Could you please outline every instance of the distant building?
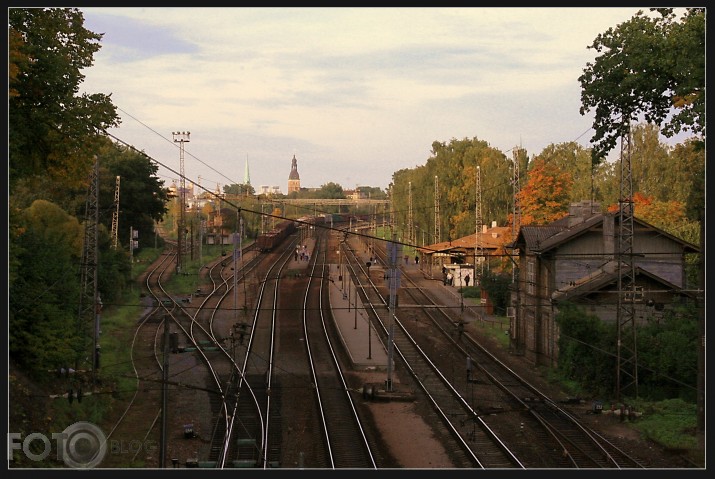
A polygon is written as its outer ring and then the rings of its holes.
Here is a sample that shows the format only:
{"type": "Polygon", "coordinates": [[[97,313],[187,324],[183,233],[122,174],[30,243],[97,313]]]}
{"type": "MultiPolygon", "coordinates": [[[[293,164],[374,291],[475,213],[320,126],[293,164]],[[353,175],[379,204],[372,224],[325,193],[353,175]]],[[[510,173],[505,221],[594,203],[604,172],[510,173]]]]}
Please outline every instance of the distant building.
{"type": "Polygon", "coordinates": [[[268,195],[281,195],[280,187],[279,186],[275,186],[261,185],[259,190],[259,194],[268,195]]]}
{"type": "Polygon", "coordinates": [[[297,160],[294,154],[292,159],[291,168],[288,181],[288,191],[287,189],[288,194],[295,192],[300,192],[300,179],[299,174],[297,168],[297,160]]]}

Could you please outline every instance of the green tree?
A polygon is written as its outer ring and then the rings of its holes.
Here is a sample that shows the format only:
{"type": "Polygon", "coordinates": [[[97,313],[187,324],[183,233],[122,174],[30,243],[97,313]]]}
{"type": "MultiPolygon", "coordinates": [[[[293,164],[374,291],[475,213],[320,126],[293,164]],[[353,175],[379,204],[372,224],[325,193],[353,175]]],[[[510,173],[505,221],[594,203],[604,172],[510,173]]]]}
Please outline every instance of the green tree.
{"type": "Polygon", "coordinates": [[[593,186],[592,181],[592,168],[590,151],[585,149],[576,142],[566,142],[564,143],[547,145],[538,156],[531,160],[530,165],[533,165],[536,159],[540,159],[546,162],[564,172],[568,172],[573,180],[573,182],[569,190],[569,202],[576,202],[591,199],[593,186]]]}
{"type": "Polygon", "coordinates": [[[599,54],[594,63],[589,62],[579,78],[582,88],[580,114],[595,110],[593,143],[596,151],[595,158],[601,158],[616,145],[619,138],[628,133],[630,122],[636,121],[641,113],[647,122],[663,126],[662,131],[665,136],[670,137],[682,131],[691,131],[695,134],[705,136],[705,8],[689,8],[678,22],[672,8],[650,9],[659,13],[652,18],[640,11],[631,19],[598,35],[590,47],[599,54]]]}
{"type": "Polygon", "coordinates": [[[489,269],[485,269],[483,274],[479,280],[478,286],[486,291],[489,298],[494,308],[494,314],[505,314],[507,309],[510,296],[510,287],[512,280],[510,274],[493,272],[489,269]]]}
{"type": "Polygon", "coordinates": [[[111,231],[112,214],[115,210],[114,197],[116,186],[116,176],[120,177],[118,236],[120,245],[128,246],[130,228],[139,231],[139,244],[144,246],[153,245],[155,239],[154,222],[161,222],[168,210],[167,205],[169,201],[168,188],[164,186],[164,181],[157,177],[158,165],[150,160],[145,154],[119,144],[107,143],[100,152],[100,221],[111,231]]]}
{"type": "Polygon", "coordinates": [[[580,306],[570,303],[559,303],[558,308],[558,313],[554,318],[559,327],[559,338],[558,342],[559,352],[558,370],[565,378],[576,381],[585,389],[600,394],[610,394],[614,386],[615,359],[610,353],[613,349],[614,328],[610,327],[604,323],[596,316],[588,313],[580,306]]]}
{"type": "Polygon", "coordinates": [[[646,123],[636,125],[632,129],[631,156],[631,175],[633,186],[633,191],[663,201],[674,199],[673,194],[680,187],[672,182],[672,170],[670,148],[659,140],[659,130],[655,125],[646,123]]]}
{"type": "Polygon", "coordinates": [[[370,199],[387,199],[387,193],[379,187],[361,186],[359,188],[362,194],[366,195],[370,199]]]}
{"type": "Polygon", "coordinates": [[[394,173],[390,191],[390,196],[397,224],[408,224],[410,190],[411,191],[413,223],[426,232],[430,243],[473,234],[475,230],[476,200],[476,172],[478,166],[481,172],[483,224],[490,224],[492,220],[503,225],[507,221],[512,189],[511,183],[512,163],[503,153],[489,146],[486,142],[474,138],[460,140],[452,139],[450,143],[435,141],[432,145],[432,155],[423,166],[400,170],[394,173]],[[435,237],[435,188],[439,201],[441,238],[435,237]]]}
{"type": "Polygon", "coordinates": [[[81,70],[92,65],[94,55],[99,49],[101,36],[83,28],[84,18],[77,8],[10,8],[8,12],[9,32],[13,49],[10,58],[11,81],[8,105],[9,134],[8,153],[10,189],[19,179],[31,183],[30,187],[56,196],[57,204],[64,205],[68,198],[66,191],[86,185],[88,174],[94,162],[93,156],[101,131],[119,124],[115,106],[111,103],[110,96],[102,94],[78,94],[80,84],[84,78],[81,70]]]}
{"type": "Polygon", "coordinates": [[[668,199],[683,202],[686,206],[686,213],[688,218],[693,221],[699,221],[704,209],[705,201],[705,151],[700,145],[700,141],[696,139],[690,139],[675,146],[671,154],[670,182],[674,187],[673,192],[675,196],[668,199]]]}
{"type": "Polygon", "coordinates": [[[30,372],[37,373],[67,364],[73,363],[81,344],[78,328],[78,313],[79,283],[76,279],[81,251],[83,231],[77,219],[69,215],[56,205],[43,200],[37,200],[28,208],[17,214],[16,223],[18,227],[10,237],[10,248],[15,259],[10,266],[12,280],[9,285],[8,351],[10,356],[30,372]]]}
{"type": "Polygon", "coordinates": [[[644,386],[639,390],[655,399],[678,398],[694,401],[697,382],[697,311],[693,301],[685,302],[663,312],[660,318],[657,311],[651,310],[647,325],[638,329],[639,362],[642,366],[639,370],[639,382],[644,386]]]}
{"type": "Polygon", "coordinates": [[[242,195],[251,196],[255,194],[255,190],[252,185],[248,184],[232,184],[230,185],[224,185],[223,190],[225,194],[230,195],[235,195],[240,196],[242,195]]]}
{"type": "Polygon", "coordinates": [[[328,182],[328,183],[321,185],[320,189],[314,193],[314,197],[322,199],[341,199],[345,198],[345,195],[342,186],[336,183],[332,182],[328,182]]]}

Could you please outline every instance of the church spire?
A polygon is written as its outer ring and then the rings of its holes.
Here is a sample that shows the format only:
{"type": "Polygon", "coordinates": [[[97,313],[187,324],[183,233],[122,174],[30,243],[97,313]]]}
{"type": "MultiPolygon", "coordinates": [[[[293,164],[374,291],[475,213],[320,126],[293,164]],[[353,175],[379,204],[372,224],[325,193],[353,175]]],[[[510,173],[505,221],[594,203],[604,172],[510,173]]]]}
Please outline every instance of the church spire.
{"type": "Polygon", "coordinates": [[[250,176],[249,172],[248,155],[246,155],[245,169],[244,174],[244,184],[246,185],[250,185],[250,176]]]}

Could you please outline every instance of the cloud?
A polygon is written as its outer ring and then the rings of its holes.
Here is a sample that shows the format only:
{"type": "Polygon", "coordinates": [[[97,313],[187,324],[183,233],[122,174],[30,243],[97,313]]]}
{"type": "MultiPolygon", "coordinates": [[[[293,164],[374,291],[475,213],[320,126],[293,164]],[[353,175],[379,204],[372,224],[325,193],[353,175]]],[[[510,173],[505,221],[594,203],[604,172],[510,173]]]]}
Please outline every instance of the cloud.
{"type": "Polygon", "coordinates": [[[122,8],[83,7],[87,29],[105,34],[93,66],[86,70],[85,90],[111,94],[125,121],[115,135],[168,161],[178,156],[169,139],[171,131],[190,130],[193,136],[187,149],[196,157],[186,161],[186,175],[216,182],[241,181],[247,157],[253,184],[279,185],[286,192],[291,159],[295,153],[303,186],[318,186],[332,181],[351,189],[357,184],[387,188],[393,172],[426,163],[433,142],[476,137],[505,152],[518,144],[534,155],[550,144],[577,140],[587,147],[592,119],[579,113],[580,89],[577,78],[595,53],[587,48],[597,35],[635,15],[637,8],[506,8],[484,7],[447,8],[347,7],[122,8]]]}

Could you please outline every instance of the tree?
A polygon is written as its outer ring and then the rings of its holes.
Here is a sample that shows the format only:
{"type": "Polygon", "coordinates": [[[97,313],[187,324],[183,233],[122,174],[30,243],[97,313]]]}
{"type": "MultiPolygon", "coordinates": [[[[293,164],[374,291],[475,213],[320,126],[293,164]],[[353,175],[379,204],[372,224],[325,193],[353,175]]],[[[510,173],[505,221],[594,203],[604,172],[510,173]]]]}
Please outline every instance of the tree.
{"type": "Polygon", "coordinates": [[[453,139],[448,143],[436,141],[432,143],[432,155],[423,166],[394,172],[390,194],[397,224],[406,224],[409,210],[409,195],[411,182],[413,222],[428,233],[429,242],[438,242],[433,233],[435,229],[435,183],[438,188],[442,242],[448,237],[455,238],[475,233],[476,177],[477,165],[481,170],[482,200],[481,206],[484,225],[494,221],[502,225],[506,222],[511,201],[511,183],[512,161],[506,158],[504,154],[488,145],[485,141],[465,138],[461,140],[453,139]]]}
{"type": "Polygon", "coordinates": [[[674,184],[669,176],[672,172],[672,164],[669,152],[670,148],[659,140],[659,130],[655,125],[644,123],[633,126],[632,130],[631,153],[631,174],[633,191],[665,201],[673,198],[674,193],[680,189],[679,185],[674,184]]]}
{"type": "Polygon", "coordinates": [[[230,185],[225,185],[223,188],[225,194],[230,195],[243,196],[241,195],[247,196],[251,196],[255,194],[255,190],[252,185],[248,184],[232,184],[230,185]]]}
{"type": "Polygon", "coordinates": [[[94,53],[99,50],[101,36],[83,28],[84,18],[77,8],[10,8],[8,12],[9,36],[11,40],[9,100],[8,105],[9,135],[9,182],[11,187],[20,179],[33,183],[36,190],[51,191],[62,197],[64,190],[86,184],[88,174],[93,164],[93,153],[101,131],[119,124],[116,108],[111,102],[110,96],[102,94],[77,94],[84,77],[81,70],[92,65],[94,53]]]}
{"type": "MultiPolygon", "coordinates": [[[[591,157],[590,152],[575,142],[566,142],[564,143],[547,145],[537,157],[545,161],[564,172],[568,172],[573,179],[569,194],[569,200],[572,202],[578,202],[592,198],[593,194],[592,171],[591,157]]],[[[530,174],[527,171],[527,180],[530,174]]]]}
{"type": "MultiPolygon", "coordinates": [[[[686,216],[685,206],[681,203],[677,201],[661,201],[637,192],[633,194],[634,211],[634,215],[655,226],[677,237],[697,245],[699,239],[699,227],[695,222],[689,221],[686,216]]],[[[611,205],[611,211],[617,211],[618,205],[611,205]]]]}
{"type": "Polygon", "coordinates": [[[700,221],[700,215],[703,214],[705,202],[705,150],[701,147],[698,139],[689,139],[685,143],[676,145],[671,153],[672,163],[670,179],[673,184],[677,184],[679,188],[675,191],[682,194],[673,199],[684,202],[686,206],[686,211],[688,218],[694,221],[700,221]]]}
{"type": "MultiPolygon", "coordinates": [[[[672,8],[651,9],[661,15],[654,18],[645,17],[640,10],[632,19],[596,37],[591,47],[601,54],[594,63],[588,63],[583,75],[578,78],[583,87],[581,114],[596,108],[594,127],[596,132],[592,139],[595,146],[594,160],[598,161],[615,146],[618,138],[630,133],[630,123],[642,114],[647,122],[662,125],[663,135],[670,137],[681,131],[691,131],[699,137],[696,142],[704,148],[705,128],[705,8],[686,8],[684,15],[677,22],[672,8]]],[[[704,201],[697,211],[701,231],[700,280],[701,294],[697,297],[700,303],[698,361],[698,424],[699,440],[703,446],[705,423],[705,318],[704,314],[705,236],[704,201]]],[[[703,185],[697,182],[698,190],[703,185]]]]}
{"type": "Polygon", "coordinates": [[[336,183],[332,182],[327,183],[322,185],[319,190],[315,194],[314,198],[329,199],[341,199],[345,198],[345,195],[342,186],[336,183]]]}
{"type": "Polygon", "coordinates": [[[488,297],[493,305],[495,314],[505,314],[509,303],[510,295],[511,275],[506,273],[496,273],[486,269],[479,279],[479,287],[486,291],[488,297]]]}
{"type": "Polygon", "coordinates": [[[596,316],[587,312],[582,306],[566,302],[558,304],[558,313],[554,318],[559,328],[559,336],[558,343],[559,353],[558,370],[566,378],[577,381],[582,387],[599,394],[606,394],[612,390],[614,380],[611,373],[614,364],[613,355],[607,353],[612,349],[612,335],[614,331],[613,327],[603,322],[596,316]]]}
{"type": "Polygon", "coordinates": [[[164,187],[164,181],[157,178],[158,165],[150,160],[147,156],[128,147],[108,142],[99,153],[100,165],[100,221],[111,231],[112,214],[114,210],[114,196],[116,184],[116,177],[120,176],[119,215],[118,227],[120,244],[128,245],[129,231],[130,227],[138,231],[140,245],[149,245],[154,243],[154,223],[162,221],[167,212],[168,188],[164,187]]]}
{"type": "Polygon", "coordinates": [[[83,233],[79,222],[56,205],[43,200],[37,200],[28,208],[18,213],[15,224],[19,226],[10,237],[10,248],[15,259],[10,266],[12,279],[8,289],[8,351],[10,356],[28,370],[34,373],[45,371],[74,361],[81,344],[77,320],[77,300],[79,296],[79,283],[76,279],[81,252],[83,233]]]}
{"type": "Polygon", "coordinates": [[[361,193],[368,197],[370,199],[386,199],[387,195],[385,191],[378,187],[360,186],[359,188],[361,193]]]}
{"type": "Polygon", "coordinates": [[[676,21],[672,8],[650,9],[661,15],[650,18],[640,11],[631,19],[597,36],[590,48],[600,54],[594,63],[589,62],[579,78],[582,88],[580,113],[584,114],[595,108],[594,129],[595,133],[591,140],[595,148],[595,158],[599,159],[616,146],[618,139],[629,131],[630,123],[642,114],[647,122],[663,126],[662,133],[668,138],[682,131],[691,131],[695,134],[705,136],[705,8],[688,8],[680,21],[676,21]]]}
{"type": "Polygon", "coordinates": [[[562,218],[568,214],[571,187],[573,183],[573,178],[569,172],[561,169],[557,165],[542,158],[536,158],[531,162],[527,182],[518,194],[521,207],[521,223],[543,225],[562,218]]]}

